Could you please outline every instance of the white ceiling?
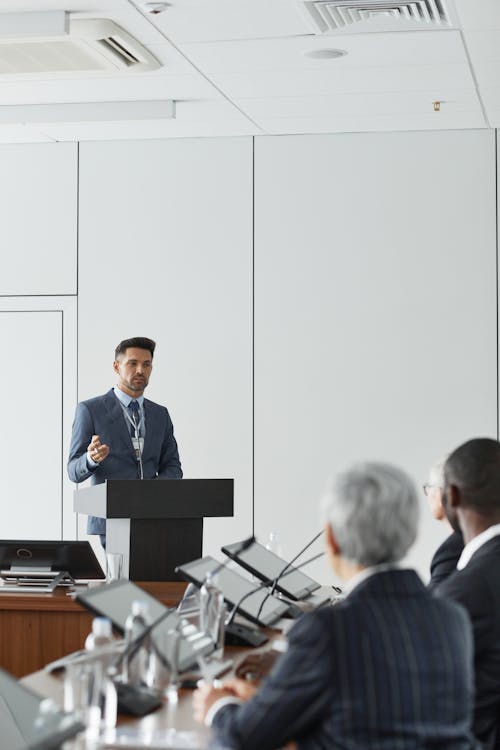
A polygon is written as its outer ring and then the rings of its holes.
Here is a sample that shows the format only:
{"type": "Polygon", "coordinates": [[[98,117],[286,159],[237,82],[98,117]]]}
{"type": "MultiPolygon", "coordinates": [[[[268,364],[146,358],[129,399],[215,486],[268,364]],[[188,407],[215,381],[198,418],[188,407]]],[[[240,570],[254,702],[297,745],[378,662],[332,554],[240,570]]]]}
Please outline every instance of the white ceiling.
{"type": "Polygon", "coordinates": [[[443,0],[451,15],[453,26],[421,30],[410,27],[390,31],[373,23],[331,35],[320,35],[300,0],[171,0],[163,13],[154,16],[145,10],[143,0],[0,0],[0,36],[3,13],[64,10],[79,18],[104,18],[113,20],[148,48],[163,64],[158,70],[140,73],[120,72],[0,75],[0,142],[172,137],[435,129],[500,127],[500,0],[443,0]],[[144,102],[144,112],[129,119],[117,115],[117,121],[92,121],[92,111],[80,121],[71,114],[74,108],[57,106],[57,115],[42,123],[46,110],[21,105],[120,102],[144,102]],[[148,103],[175,99],[175,120],[152,114],[148,103]],[[348,53],[338,59],[311,59],[306,52],[334,48],[348,53]],[[439,112],[434,111],[433,101],[442,102],[439,112]]]}

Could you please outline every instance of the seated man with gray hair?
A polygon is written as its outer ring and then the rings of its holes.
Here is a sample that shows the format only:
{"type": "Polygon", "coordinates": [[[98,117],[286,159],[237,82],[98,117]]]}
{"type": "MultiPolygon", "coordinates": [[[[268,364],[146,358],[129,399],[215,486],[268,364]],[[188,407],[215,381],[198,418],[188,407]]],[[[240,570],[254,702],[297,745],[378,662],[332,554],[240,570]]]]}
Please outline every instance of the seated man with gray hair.
{"type": "Polygon", "coordinates": [[[289,648],[253,696],[246,682],[232,679],[220,689],[202,685],[194,695],[195,718],[212,726],[218,746],[235,750],[270,750],[291,743],[302,750],[396,750],[469,750],[479,748],[471,733],[473,693],[472,644],[470,625],[465,611],[453,602],[437,599],[430,594],[414,571],[399,568],[397,564],[417,537],[418,502],[414,485],[404,472],[385,464],[370,463],[358,465],[340,476],[325,501],[326,545],[331,568],[345,581],[346,598],[336,605],[303,615],[289,632],[289,648]]]}

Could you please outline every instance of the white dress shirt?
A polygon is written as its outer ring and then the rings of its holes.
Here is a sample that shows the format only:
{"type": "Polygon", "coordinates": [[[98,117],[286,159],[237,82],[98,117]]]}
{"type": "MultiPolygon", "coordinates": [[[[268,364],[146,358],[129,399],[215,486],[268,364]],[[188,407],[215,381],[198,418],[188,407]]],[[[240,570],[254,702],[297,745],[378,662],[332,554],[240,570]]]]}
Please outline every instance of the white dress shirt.
{"type": "Polygon", "coordinates": [[[476,536],[469,542],[465,546],[458,561],[457,566],[457,570],[463,570],[467,565],[476,551],[488,541],[493,538],[500,535],[500,524],[495,524],[490,527],[476,536]]]}

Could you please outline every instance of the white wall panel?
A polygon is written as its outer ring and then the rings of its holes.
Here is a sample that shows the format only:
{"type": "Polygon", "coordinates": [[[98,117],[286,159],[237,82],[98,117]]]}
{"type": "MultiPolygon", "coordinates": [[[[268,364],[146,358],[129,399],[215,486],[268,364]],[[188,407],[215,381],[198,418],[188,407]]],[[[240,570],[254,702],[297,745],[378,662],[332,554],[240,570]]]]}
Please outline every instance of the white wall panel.
{"type": "Polygon", "coordinates": [[[0,145],[0,168],[2,176],[0,183],[0,246],[2,250],[2,271],[0,277],[0,295],[64,295],[76,293],[77,245],[77,144],[42,144],[0,145]]]}
{"type": "Polygon", "coordinates": [[[106,392],[115,382],[112,364],[115,345],[122,339],[141,334],[154,338],[158,344],[148,397],[167,406],[172,415],[185,477],[235,477],[235,520],[210,520],[206,523],[205,550],[215,554],[221,543],[247,535],[251,530],[251,404],[252,386],[251,291],[252,143],[250,138],[81,144],[80,151],[79,379],[79,399],[106,392]]]}
{"type": "MultiPolygon", "coordinates": [[[[406,468],[419,484],[426,481],[429,464],[470,436],[496,434],[495,142],[491,131],[364,134],[256,138],[255,276],[255,500],[257,533],[264,537],[270,529],[280,529],[285,554],[291,557],[320,526],[317,502],[327,478],[358,459],[390,460],[406,468]]],[[[431,555],[446,531],[431,518],[422,498],[421,534],[410,558],[425,575],[431,555]]],[[[326,579],[327,567],[319,565],[311,571],[326,579]]]]}
{"type": "Polygon", "coordinates": [[[35,299],[0,299],[0,329],[6,357],[0,375],[0,386],[4,396],[2,403],[2,430],[0,436],[0,454],[4,457],[0,479],[0,504],[1,534],[3,538],[44,539],[75,538],[76,526],[71,506],[71,486],[65,475],[65,443],[68,438],[71,417],[69,405],[71,385],[75,385],[75,364],[76,360],[74,300],[35,299]]]}

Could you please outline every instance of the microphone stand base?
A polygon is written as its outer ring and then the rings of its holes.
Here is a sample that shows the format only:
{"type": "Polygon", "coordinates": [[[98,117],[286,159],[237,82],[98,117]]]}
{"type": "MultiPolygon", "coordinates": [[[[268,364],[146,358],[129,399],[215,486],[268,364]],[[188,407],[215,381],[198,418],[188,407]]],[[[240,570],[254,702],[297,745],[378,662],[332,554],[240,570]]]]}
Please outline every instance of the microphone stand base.
{"type": "Polygon", "coordinates": [[[117,690],[118,708],[118,713],[136,716],[144,716],[162,706],[162,700],[154,693],[145,687],[126,684],[117,681],[114,683],[117,690]]]}
{"type": "Polygon", "coordinates": [[[257,647],[262,645],[270,639],[260,631],[250,627],[239,624],[233,622],[225,627],[225,645],[234,646],[244,646],[257,647]]]}

